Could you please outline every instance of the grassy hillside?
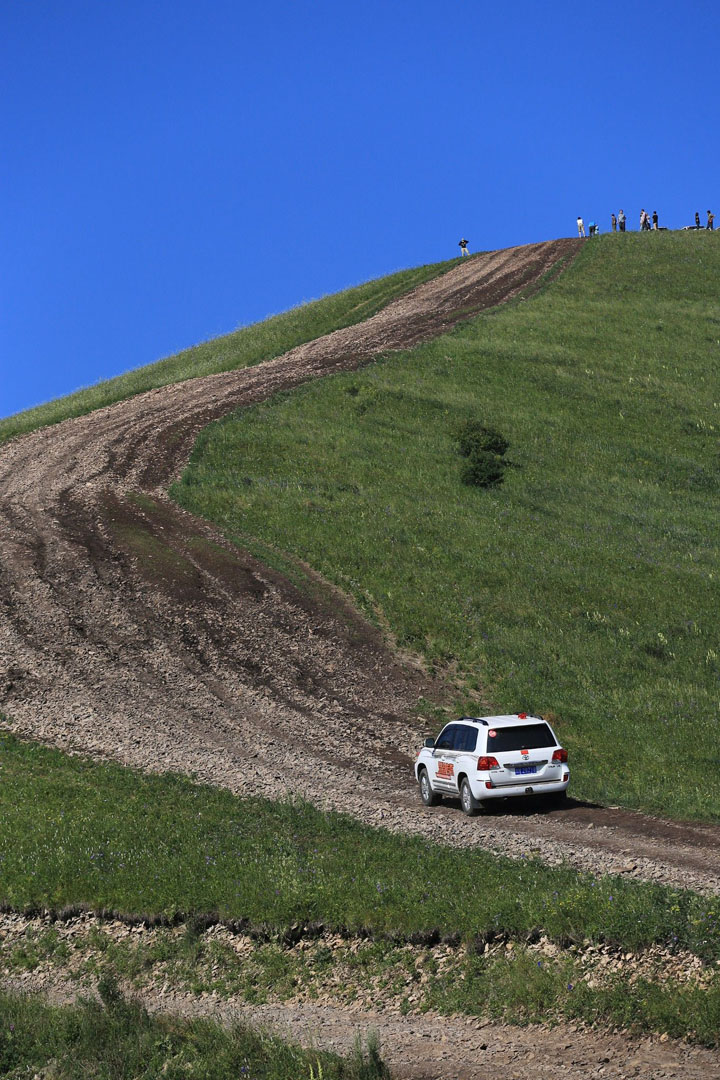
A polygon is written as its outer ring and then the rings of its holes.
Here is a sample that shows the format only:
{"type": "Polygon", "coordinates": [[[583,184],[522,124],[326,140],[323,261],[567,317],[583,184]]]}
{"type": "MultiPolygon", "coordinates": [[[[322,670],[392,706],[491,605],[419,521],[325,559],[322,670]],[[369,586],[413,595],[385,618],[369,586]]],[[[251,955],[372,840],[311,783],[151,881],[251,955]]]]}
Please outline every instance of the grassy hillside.
{"type": "MultiPolygon", "coordinates": [[[[535,708],[553,714],[573,753],[575,792],[681,815],[717,818],[718,643],[715,614],[718,389],[714,368],[720,348],[720,241],[704,235],[606,237],[588,244],[573,269],[535,298],[481,317],[431,345],[382,360],[359,373],[326,379],[215,425],[204,438],[176,495],[241,540],[308,558],[396,636],[456,682],[459,707],[535,708]],[[501,487],[484,491],[463,485],[455,430],[468,417],[479,417],[508,436],[510,468],[501,487]]],[[[172,776],[143,776],[113,765],[87,762],[4,736],[0,737],[0,905],[58,908],[71,904],[187,920],[179,930],[160,930],[155,941],[118,943],[93,926],[69,947],[53,928],[0,943],[0,966],[14,976],[47,965],[102,977],[103,1001],[73,1010],[52,1010],[30,999],[5,996],[0,1003],[0,1070],[38,1069],[51,1059],[59,1075],[107,1071],[107,1057],[127,1062],[127,1074],[167,1075],[168,1061],[196,1076],[224,1075],[241,1061],[257,1076],[310,1075],[311,1060],[267,1040],[256,1047],[247,1033],[151,1019],[115,993],[115,980],[260,1000],[328,990],[342,1003],[364,995],[401,1001],[403,1009],[494,1016],[517,1022],[571,1019],[666,1033],[716,1046],[720,1005],[718,903],[691,893],[468,852],[389,834],[307,806],[248,801],[172,776]],[[622,966],[597,978],[591,955],[653,952],[687,950],[706,964],[687,982],[664,974],[662,961],[633,981],[622,966]],[[247,957],[202,932],[208,911],[264,929],[247,957]],[[340,929],[348,940],[332,952],[323,940],[296,950],[284,938],[307,920],[340,929]],[[447,936],[444,958],[412,940],[429,932],[447,936]],[[533,951],[542,932],[557,951],[533,951]]],[[[260,361],[329,329],[363,318],[398,293],[444,268],[437,266],[363,286],[0,424],[0,439],[168,381],[260,361]]],[[[375,1059],[323,1062],[324,1076],[382,1076],[375,1059]]]]}
{"type": "Polygon", "coordinates": [[[416,838],[399,836],[305,804],[246,799],[172,775],[148,776],[114,765],[89,762],[2,735],[0,741],[3,782],[0,786],[0,908],[77,911],[77,907],[124,913],[140,921],[171,923],[146,938],[114,938],[101,926],[75,925],[70,944],[51,922],[0,939],[0,970],[16,975],[42,968],[125,980],[138,987],[168,983],[179,991],[235,994],[255,1003],[330,992],[342,1004],[358,997],[401,1002],[403,1009],[491,1016],[521,1023],[571,1019],[663,1032],[717,1046],[720,1017],[720,901],[675,889],[547,866],[534,859],[514,861],[476,850],[457,850],[416,838]],[[255,944],[247,952],[204,932],[218,919],[239,921],[255,944]],[[602,967],[602,953],[616,957],[645,956],[642,972],[602,967]],[[678,983],[663,968],[680,949],[691,972],[678,983]],[[312,930],[296,950],[299,928],[310,925],[325,935],[315,941],[312,930]],[[532,949],[543,939],[553,943],[552,949],[532,949]],[[339,934],[344,945],[327,946],[339,934]]]}
{"type": "Polygon", "coordinates": [[[175,495],[184,506],[215,521],[239,541],[257,537],[306,560],[353,595],[370,617],[383,619],[398,642],[458,680],[458,707],[537,710],[552,717],[572,753],[575,794],[683,817],[720,818],[718,735],[720,644],[717,623],[720,385],[720,238],[705,233],[608,236],[588,244],[571,270],[532,301],[498,309],[419,349],[388,357],[359,373],[334,376],[221,421],[206,432],[175,495]],[[467,417],[479,418],[508,436],[510,468],[502,486],[487,491],[463,485],[455,432],[467,417]]]}
{"type": "Polygon", "coordinates": [[[334,330],[360,322],[376,313],[397,297],[450,268],[458,260],[451,260],[399,272],[298,307],[284,313],[199,345],[152,364],[132,370],[122,375],[0,421],[0,443],[11,437],[91,411],[148,390],[192,378],[253,365],[280,355],[291,348],[334,330]]]}
{"type": "Polygon", "coordinates": [[[480,850],[457,849],[363,825],[348,816],[321,811],[306,803],[248,799],[171,774],[145,776],[129,768],[92,762],[24,742],[0,732],[0,756],[4,780],[0,788],[0,812],[4,825],[0,839],[0,903],[15,909],[71,908],[76,905],[134,913],[216,913],[224,919],[242,919],[280,931],[296,923],[319,922],[335,927],[409,936],[437,929],[466,938],[497,933],[520,939],[539,927],[555,940],[610,940],[632,950],[657,943],[685,948],[708,960],[720,960],[720,900],[620,877],[598,878],[566,866],[550,867],[537,860],[511,860],[480,850]],[[34,812],[42,805],[42,821],[34,812]]]}

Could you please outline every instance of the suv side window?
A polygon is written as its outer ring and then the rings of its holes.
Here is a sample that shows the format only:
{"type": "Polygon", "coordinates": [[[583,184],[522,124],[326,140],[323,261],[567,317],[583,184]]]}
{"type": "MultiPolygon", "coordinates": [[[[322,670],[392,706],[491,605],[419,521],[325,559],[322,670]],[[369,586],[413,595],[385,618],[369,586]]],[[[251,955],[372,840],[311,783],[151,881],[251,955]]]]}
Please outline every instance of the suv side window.
{"type": "Polygon", "coordinates": [[[471,753],[475,751],[477,742],[477,736],[478,732],[476,728],[465,725],[457,725],[457,731],[455,741],[455,749],[461,751],[471,753]]]}
{"type": "Polygon", "coordinates": [[[448,750],[455,749],[455,735],[459,725],[454,724],[450,724],[442,731],[435,744],[434,750],[448,750]]]}

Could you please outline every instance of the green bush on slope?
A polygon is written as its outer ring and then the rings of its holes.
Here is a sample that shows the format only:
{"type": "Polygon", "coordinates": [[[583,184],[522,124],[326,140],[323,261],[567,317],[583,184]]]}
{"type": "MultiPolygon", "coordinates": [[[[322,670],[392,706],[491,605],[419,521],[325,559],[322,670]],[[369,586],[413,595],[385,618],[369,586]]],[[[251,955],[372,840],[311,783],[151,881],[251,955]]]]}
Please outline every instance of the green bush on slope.
{"type": "Polygon", "coordinates": [[[502,482],[506,466],[503,456],[509,447],[509,442],[504,436],[494,429],[477,420],[468,420],[459,429],[458,442],[460,453],[467,459],[462,468],[461,477],[465,484],[483,487],[494,487],[502,482]]]}
{"type": "Polygon", "coordinates": [[[460,452],[463,456],[470,458],[484,452],[500,456],[504,455],[509,447],[509,442],[501,433],[480,421],[474,420],[468,420],[460,428],[458,435],[458,444],[460,452]]]}

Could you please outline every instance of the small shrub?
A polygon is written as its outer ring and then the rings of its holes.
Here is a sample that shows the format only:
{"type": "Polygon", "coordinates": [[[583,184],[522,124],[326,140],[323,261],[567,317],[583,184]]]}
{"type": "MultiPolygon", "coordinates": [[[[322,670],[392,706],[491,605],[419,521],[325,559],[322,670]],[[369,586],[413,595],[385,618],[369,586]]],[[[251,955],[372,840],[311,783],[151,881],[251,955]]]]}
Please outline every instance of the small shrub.
{"type": "Polygon", "coordinates": [[[508,440],[498,431],[477,420],[464,421],[457,431],[458,450],[467,460],[463,467],[461,475],[463,482],[469,485],[484,487],[497,486],[502,482],[506,465],[502,458],[509,446],[508,440]]]}
{"type": "Polygon", "coordinates": [[[100,977],[97,987],[98,994],[103,1005],[108,1011],[119,1006],[123,1003],[124,999],[115,974],[111,972],[106,972],[100,977]]]}
{"type": "Polygon", "coordinates": [[[504,455],[509,446],[508,440],[498,431],[475,420],[468,420],[463,424],[458,433],[458,441],[460,452],[463,456],[470,458],[474,457],[481,453],[487,453],[500,456],[504,455]]]}
{"type": "Polygon", "coordinates": [[[484,451],[479,451],[467,460],[463,467],[461,475],[464,484],[486,487],[498,486],[502,481],[505,469],[505,463],[499,455],[484,451]]]}

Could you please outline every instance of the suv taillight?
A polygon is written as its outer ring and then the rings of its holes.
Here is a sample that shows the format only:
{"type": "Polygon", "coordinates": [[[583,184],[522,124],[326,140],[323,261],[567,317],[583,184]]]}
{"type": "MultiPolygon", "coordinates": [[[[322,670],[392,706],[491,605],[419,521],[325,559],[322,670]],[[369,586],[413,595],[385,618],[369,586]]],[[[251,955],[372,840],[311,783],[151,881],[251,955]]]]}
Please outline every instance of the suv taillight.
{"type": "Polygon", "coordinates": [[[562,763],[566,763],[568,760],[568,752],[565,748],[561,748],[554,751],[552,757],[552,761],[562,763]]]}
{"type": "Polygon", "coordinates": [[[496,758],[492,756],[482,756],[478,758],[477,769],[479,771],[487,771],[493,768],[498,768],[499,764],[496,758]]]}

